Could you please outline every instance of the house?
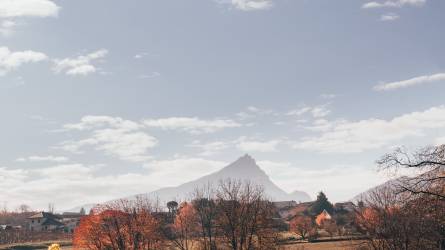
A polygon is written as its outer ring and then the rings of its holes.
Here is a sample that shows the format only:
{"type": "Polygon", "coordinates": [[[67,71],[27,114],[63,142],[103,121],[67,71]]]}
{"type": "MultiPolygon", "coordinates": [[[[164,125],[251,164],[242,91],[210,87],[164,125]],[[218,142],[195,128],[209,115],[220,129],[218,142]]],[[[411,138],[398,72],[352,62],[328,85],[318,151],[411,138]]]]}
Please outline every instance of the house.
{"type": "Polygon", "coordinates": [[[272,202],[274,206],[278,209],[281,209],[295,207],[297,204],[297,202],[292,200],[293,201],[284,201],[272,202]]]}
{"type": "Polygon", "coordinates": [[[61,215],[62,219],[61,221],[64,225],[64,231],[68,233],[73,233],[75,228],[78,226],[79,226],[81,218],[85,215],[82,213],[69,212],[65,212],[61,215]]]}
{"type": "Polygon", "coordinates": [[[323,222],[323,221],[327,220],[331,220],[332,218],[332,216],[325,210],[324,210],[318,215],[317,215],[315,220],[317,224],[318,225],[320,226],[323,222]]]}
{"type": "Polygon", "coordinates": [[[278,210],[280,217],[286,220],[290,220],[297,215],[303,214],[306,211],[312,206],[313,202],[307,202],[303,203],[300,203],[296,204],[293,206],[287,206],[278,210]]]}
{"type": "Polygon", "coordinates": [[[356,209],[356,207],[354,203],[352,202],[338,202],[340,203],[335,203],[334,208],[337,211],[341,211],[354,212],[356,209]]]}
{"type": "Polygon", "coordinates": [[[41,212],[28,217],[29,225],[29,230],[34,231],[52,231],[61,230],[64,228],[64,224],[61,221],[62,218],[58,216],[51,213],[45,212],[41,212]]]}

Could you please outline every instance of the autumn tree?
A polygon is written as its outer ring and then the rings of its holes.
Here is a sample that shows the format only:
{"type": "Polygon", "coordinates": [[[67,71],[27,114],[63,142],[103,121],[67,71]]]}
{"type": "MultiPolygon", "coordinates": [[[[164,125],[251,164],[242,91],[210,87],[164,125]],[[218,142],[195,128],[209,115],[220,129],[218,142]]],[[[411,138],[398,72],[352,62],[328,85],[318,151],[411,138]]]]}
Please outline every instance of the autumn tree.
{"type": "Polygon", "coordinates": [[[181,205],[176,215],[172,229],[171,240],[175,246],[182,250],[186,250],[193,249],[194,242],[192,238],[197,235],[198,228],[196,212],[194,207],[189,203],[185,202],[181,204],[181,205]]]}
{"type": "Polygon", "coordinates": [[[309,216],[299,215],[295,217],[290,221],[290,227],[291,231],[295,232],[300,236],[302,240],[304,240],[308,238],[309,234],[315,230],[315,225],[313,221],[309,216]]]}
{"type": "Polygon", "coordinates": [[[79,226],[75,231],[74,240],[74,246],[80,249],[93,249],[91,250],[106,249],[120,250],[129,249],[158,249],[163,243],[163,239],[161,225],[158,219],[154,217],[156,209],[150,201],[142,197],[138,197],[134,200],[127,200],[123,199],[99,206],[88,216],[83,217],[79,226]]]}
{"type": "Polygon", "coordinates": [[[426,197],[417,197],[414,199],[409,199],[395,192],[390,188],[383,188],[370,194],[365,202],[364,208],[358,210],[356,222],[360,231],[369,238],[366,242],[368,249],[437,249],[439,243],[441,239],[441,230],[442,226],[440,222],[445,216],[443,204],[436,203],[432,204],[425,203],[430,201],[423,199],[426,197]],[[441,206],[441,211],[439,215],[436,210],[431,210],[431,206],[441,206]]]}
{"type": "Polygon", "coordinates": [[[111,244],[111,240],[108,238],[112,235],[106,235],[102,227],[102,220],[104,216],[104,212],[99,214],[91,214],[88,216],[84,216],[81,220],[79,226],[75,230],[73,237],[73,244],[75,249],[83,249],[96,250],[103,249],[111,244]]]}
{"type": "Polygon", "coordinates": [[[332,239],[335,233],[337,233],[339,229],[335,221],[335,220],[330,219],[332,220],[323,220],[321,223],[320,227],[326,231],[332,239]]]}

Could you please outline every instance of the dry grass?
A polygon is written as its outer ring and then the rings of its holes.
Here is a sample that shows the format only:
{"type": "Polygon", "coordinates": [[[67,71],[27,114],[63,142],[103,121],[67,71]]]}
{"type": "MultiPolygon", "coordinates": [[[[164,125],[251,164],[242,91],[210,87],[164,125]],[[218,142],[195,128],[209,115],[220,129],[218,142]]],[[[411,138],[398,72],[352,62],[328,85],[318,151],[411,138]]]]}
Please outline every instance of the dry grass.
{"type": "Polygon", "coordinates": [[[72,242],[70,241],[48,241],[48,242],[28,243],[15,244],[7,245],[0,245],[0,250],[26,250],[31,249],[35,250],[40,249],[48,249],[48,246],[54,243],[58,243],[62,246],[62,250],[70,250],[71,248],[72,242]]]}
{"type": "Polygon", "coordinates": [[[360,242],[361,241],[336,241],[334,242],[329,242],[307,243],[303,243],[290,245],[283,248],[283,249],[288,250],[355,250],[360,242]]]}

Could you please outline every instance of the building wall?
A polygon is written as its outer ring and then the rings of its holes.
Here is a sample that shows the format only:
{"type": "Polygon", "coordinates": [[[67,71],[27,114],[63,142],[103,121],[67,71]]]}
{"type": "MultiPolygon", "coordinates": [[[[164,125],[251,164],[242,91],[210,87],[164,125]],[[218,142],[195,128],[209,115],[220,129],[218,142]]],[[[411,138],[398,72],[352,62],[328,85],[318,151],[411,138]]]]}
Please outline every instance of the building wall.
{"type": "Polygon", "coordinates": [[[35,219],[30,219],[29,228],[29,230],[34,231],[42,231],[43,227],[42,225],[46,220],[46,218],[39,218],[35,219]]]}

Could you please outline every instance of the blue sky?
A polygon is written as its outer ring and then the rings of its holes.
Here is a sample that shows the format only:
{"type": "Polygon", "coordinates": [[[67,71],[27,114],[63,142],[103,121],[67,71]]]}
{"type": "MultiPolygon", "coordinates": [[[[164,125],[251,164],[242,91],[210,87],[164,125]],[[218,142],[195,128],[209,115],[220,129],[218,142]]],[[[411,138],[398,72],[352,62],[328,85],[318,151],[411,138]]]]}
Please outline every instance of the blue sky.
{"type": "Polygon", "coordinates": [[[51,201],[60,209],[150,191],[160,187],[180,184],[217,170],[246,153],[251,154],[278,185],[287,191],[302,190],[315,197],[316,191],[324,190],[332,201],[346,200],[389,177],[376,171],[375,160],[396,146],[416,147],[445,143],[445,55],[443,30],[445,2],[429,0],[344,1],[300,0],[203,0],[198,1],[100,0],[0,0],[0,111],[2,118],[0,129],[0,201],[12,209],[24,202],[35,208],[44,208],[51,201]]]}

